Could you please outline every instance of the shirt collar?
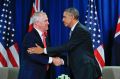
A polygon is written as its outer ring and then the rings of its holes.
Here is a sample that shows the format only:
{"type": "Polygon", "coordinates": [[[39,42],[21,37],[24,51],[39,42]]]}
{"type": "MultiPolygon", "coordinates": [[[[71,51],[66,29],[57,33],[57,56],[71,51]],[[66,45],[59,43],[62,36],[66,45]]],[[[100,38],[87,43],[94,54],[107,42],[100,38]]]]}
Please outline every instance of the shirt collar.
{"type": "Polygon", "coordinates": [[[41,38],[42,35],[42,32],[39,30],[35,28],[41,38]]]}
{"type": "Polygon", "coordinates": [[[71,29],[72,32],[79,21],[77,21],[73,26],[71,29]]]}

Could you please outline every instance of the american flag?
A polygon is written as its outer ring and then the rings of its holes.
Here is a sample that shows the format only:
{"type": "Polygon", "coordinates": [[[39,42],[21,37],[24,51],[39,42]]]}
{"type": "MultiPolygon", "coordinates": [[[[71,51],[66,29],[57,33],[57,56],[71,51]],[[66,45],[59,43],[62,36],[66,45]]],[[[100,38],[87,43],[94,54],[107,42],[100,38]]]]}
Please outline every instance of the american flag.
{"type": "Polygon", "coordinates": [[[16,30],[15,27],[15,0],[2,0],[0,3],[0,67],[18,67],[19,65],[19,59],[18,50],[18,46],[16,42],[15,41],[15,35],[16,37],[15,30],[16,30]]]}
{"type": "MultiPolygon", "coordinates": [[[[32,12],[31,13],[31,17],[32,17],[34,13],[40,11],[40,0],[35,0],[33,3],[32,12]]],[[[32,18],[30,18],[30,20],[28,32],[29,32],[33,29],[32,22],[32,18]]]]}
{"type": "Polygon", "coordinates": [[[103,46],[102,37],[100,28],[98,18],[96,7],[95,0],[89,0],[87,12],[86,10],[86,17],[85,15],[86,19],[85,23],[87,27],[88,25],[88,28],[91,34],[93,44],[94,54],[98,62],[101,69],[102,69],[103,66],[104,68],[105,62],[104,51],[103,46]]]}

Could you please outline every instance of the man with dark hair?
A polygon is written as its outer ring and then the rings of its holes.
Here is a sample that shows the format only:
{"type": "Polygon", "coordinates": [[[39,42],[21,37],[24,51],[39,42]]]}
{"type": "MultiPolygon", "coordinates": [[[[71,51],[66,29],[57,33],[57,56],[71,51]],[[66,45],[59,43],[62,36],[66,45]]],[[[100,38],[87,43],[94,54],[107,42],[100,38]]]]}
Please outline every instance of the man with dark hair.
{"type": "Polygon", "coordinates": [[[59,54],[63,52],[67,51],[69,56],[69,65],[71,72],[71,79],[98,79],[101,75],[101,71],[97,62],[95,58],[92,46],[91,35],[88,31],[88,29],[79,22],[79,13],[77,9],[73,8],[69,8],[65,10],[63,14],[63,22],[65,26],[71,29],[70,33],[69,37],[70,36],[69,40],[66,44],[56,47],[41,48],[40,46],[36,45],[36,47],[32,48],[28,48],[28,52],[31,54],[34,53],[39,54],[43,54],[43,52],[48,55],[51,56],[55,54],[59,54]]]}

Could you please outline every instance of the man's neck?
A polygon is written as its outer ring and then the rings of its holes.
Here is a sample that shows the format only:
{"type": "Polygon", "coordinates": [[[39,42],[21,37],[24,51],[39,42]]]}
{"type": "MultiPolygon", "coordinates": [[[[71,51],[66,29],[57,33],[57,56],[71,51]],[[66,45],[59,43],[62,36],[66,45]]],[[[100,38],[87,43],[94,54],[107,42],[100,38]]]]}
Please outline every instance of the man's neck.
{"type": "Polygon", "coordinates": [[[73,20],[70,27],[71,29],[77,22],[78,24],[78,20],[73,20]]]}

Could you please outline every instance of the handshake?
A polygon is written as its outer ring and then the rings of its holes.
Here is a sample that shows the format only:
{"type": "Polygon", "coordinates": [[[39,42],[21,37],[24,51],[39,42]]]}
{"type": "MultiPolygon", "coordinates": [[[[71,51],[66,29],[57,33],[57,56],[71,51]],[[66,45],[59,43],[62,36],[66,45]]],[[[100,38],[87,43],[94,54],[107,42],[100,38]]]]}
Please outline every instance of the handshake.
{"type": "MultiPolygon", "coordinates": [[[[30,54],[40,54],[44,53],[44,48],[42,48],[37,44],[36,43],[36,47],[34,47],[28,48],[27,52],[30,54]]],[[[52,57],[52,63],[56,66],[64,65],[64,60],[62,58],[58,57],[52,57]]]]}
{"type": "Polygon", "coordinates": [[[64,65],[64,60],[62,58],[58,57],[52,57],[52,63],[56,66],[64,65]]]}

